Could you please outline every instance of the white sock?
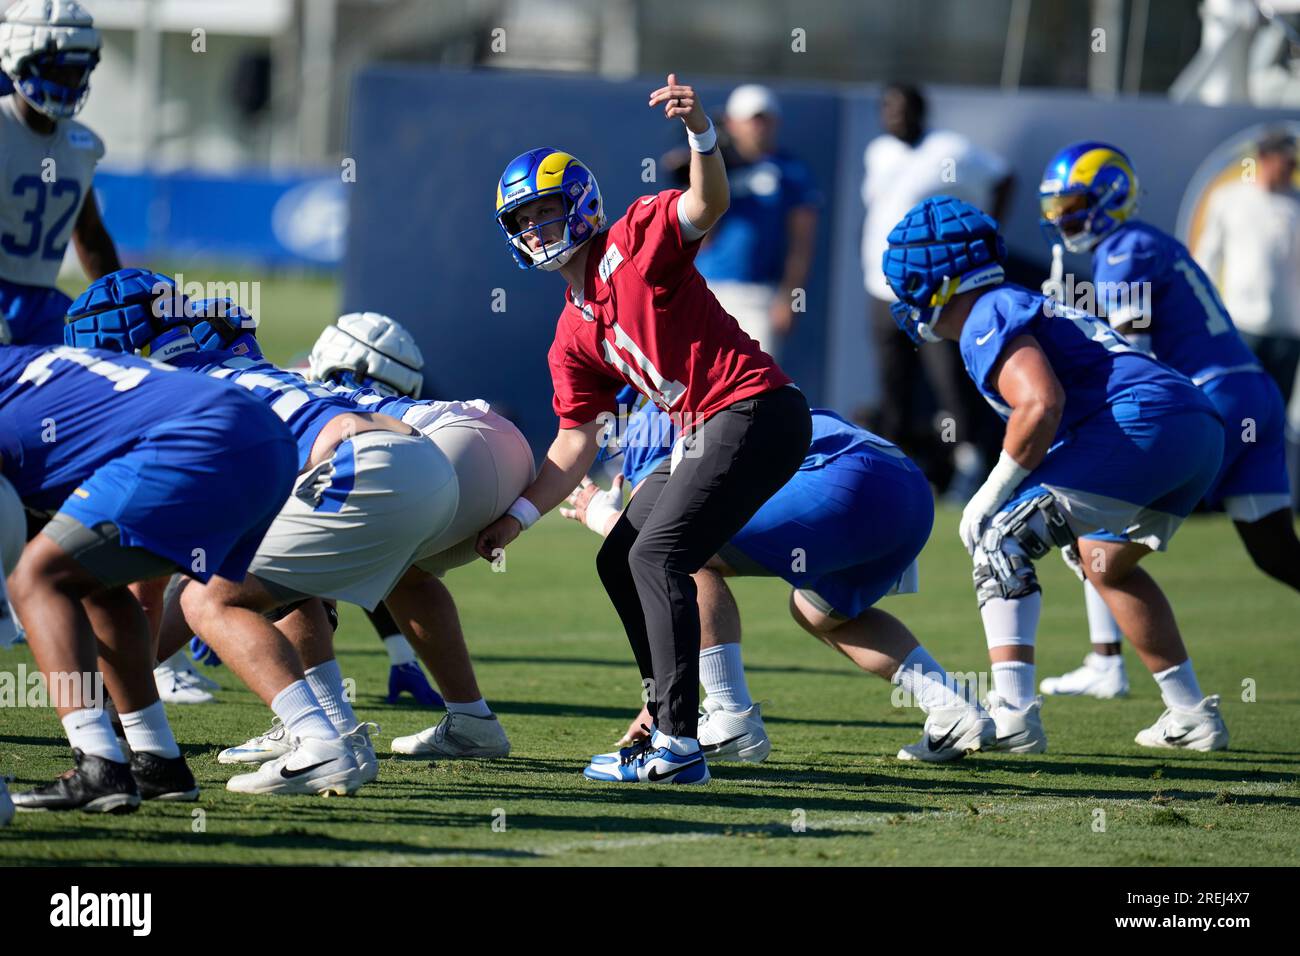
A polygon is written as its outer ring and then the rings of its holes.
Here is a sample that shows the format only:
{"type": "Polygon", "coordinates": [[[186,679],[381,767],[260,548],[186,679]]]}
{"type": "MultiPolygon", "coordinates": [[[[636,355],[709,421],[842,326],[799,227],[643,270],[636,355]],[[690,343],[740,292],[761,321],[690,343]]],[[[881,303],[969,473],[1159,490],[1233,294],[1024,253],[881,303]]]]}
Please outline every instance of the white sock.
{"type": "Polygon", "coordinates": [[[337,660],[332,659],[305,670],[306,680],[317,700],[333,725],[341,734],[351,732],[358,724],[357,718],[344,694],[343,680],[337,660]]]}
{"type": "Polygon", "coordinates": [[[389,656],[391,666],[398,666],[416,661],[417,657],[411,645],[404,635],[400,633],[383,638],[383,642],[389,656]]]}
{"type": "Polygon", "coordinates": [[[980,610],[989,648],[1009,645],[1034,646],[1041,608],[1041,591],[1022,598],[1006,599],[994,597],[987,600],[980,610]]]}
{"type": "Polygon", "coordinates": [[[1163,701],[1168,707],[1180,710],[1194,710],[1204,697],[1189,659],[1180,664],[1153,675],[1159,687],[1163,701]]]}
{"type": "Polygon", "coordinates": [[[88,754],[124,764],[126,760],[121,750],[108,713],[101,709],[81,709],[70,713],[61,720],[71,746],[88,754]]]}
{"type": "Polygon", "coordinates": [[[322,708],[307,680],[299,680],[290,684],[277,694],[271,703],[271,708],[284,724],[290,737],[312,738],[329,740],[338,739],[340,735],[322,708]]]}
{"type": "Polygon", "coordinates": [[[487,718],[492,716],[492,711],[481,696],[478,700],[467,702],[458,702],[446,701],[446,708],[449,713],[461,713],[481,718],[487,718]]]}
{"type": "Polygon", "coordinates": [[[1099,593],[1091,582],[1085,582],[1084,586],[1086,611],[1089,625],[1090,641],[1094,644],[1122,644],[1123,635],[1113,615],[1099,593]]]}
{"type": "Polygon", "coordinates": [[[991,664],[995,691],[1015,710],[1025,710],[1035,699],[1035,664],[1024,662],[1014,661],[991,664]]]}
{"type": "Polygon", "coordinates": [[[126,738],[132,751],[151,753],[162,758],[175,758],[181,754],[166,717],[162,702],[157,702],[141,710],[120,715],[126,738]]]}
{"type": "Polygon", "coordinates": [[[725,710],[734,712],[745,711],[753,706],[744,671],[740,643],[727,643],[701,650],[699,657],[699,674],[706,696],[712,698],[722,705],[725,710]]]}
{"type": "Polygon", "coordinates": [[[969,704],[967,700],[956,691],[953,681],[923,646],[918,646],[909,654],[891,680],[895,684],[902,687],[926,714],[935,709],[969,704]]]}

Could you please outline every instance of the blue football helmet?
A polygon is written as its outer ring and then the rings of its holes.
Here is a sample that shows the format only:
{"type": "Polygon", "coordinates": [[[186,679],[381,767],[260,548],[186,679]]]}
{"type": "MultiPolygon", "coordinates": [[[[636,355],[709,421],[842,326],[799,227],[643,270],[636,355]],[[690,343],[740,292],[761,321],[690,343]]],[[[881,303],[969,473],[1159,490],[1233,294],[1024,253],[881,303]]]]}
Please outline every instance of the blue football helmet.
{"type": "Polygon", "coordinates": [[[253,358],[262,358],[263,354],[255,337],[256,322],[248,312],[228,297],[215,297],[206,299],[190,300],[187,313],[191,325],[193,337],[199,349],[205,351],[230,351],[253,358]]]}
{"type": "Polygon", "coordinates": [[[510,162],[499,179],[496,203],[496,217],[520,268],[527,269],[538,267],[549,272],[567,263],[578,247],[604,228],[606,221],[601,195],[594,176],[585,165],[568,153],[549,147],[542,147],[525,152],[510,162]],[[518,227],[514,213],[520,206],[546,196],[557,196],[561,201],[564,210],[561,214],[524,229],[518,227]],[[564,227],[562,236],[549,244],[545,243],[543,229],[561,222],[564,227]],[[525,237],[531,232],[542,241],[542,247],[535,251],[529,248],[525,237]]]}
{"type": "Polygon", "coordinates": [[[1124,152],[1109,144],[1093,141],[1071,144],[1058,152],[1048,164],[1039,187],[1041,214],[1040,224],[1050,245],[1060,241],[1070,252],[1086,252],[1136,213],[1139,197],[1139,182],[1131,161],[1124,152]]]}
{"type": "Polygon", "coordinates": [[[101,39],[90,15],[76,0],[20,0],[2,12],[0,19],[0,67],[12,88],[37,111],[55,120],[70,118],[82,108],[89,92],[89,77],[99,60],[101,39]]]}
{"type": "Polygon", "coordinates": [[[195,345],[187,323],[187,299],[171,278],[145,269],[130,268],[116,271],[92,282],[71,305],[65,319],[64,340],[67,345],[82,348],[96,348],[164,360],[183,352],[194,351],[195,345]]]}
{"type": "Polygon", "coordinates": [[[947,196],[931,197],[913,207],[889,234],[881,265],[887,282],[899,300],[890,307],[897,326],[916,344],[941,340],[932,330],[942,308],[958,293],[1003,282],[1006,249],[996,221],[969,203],[947,196]]]}

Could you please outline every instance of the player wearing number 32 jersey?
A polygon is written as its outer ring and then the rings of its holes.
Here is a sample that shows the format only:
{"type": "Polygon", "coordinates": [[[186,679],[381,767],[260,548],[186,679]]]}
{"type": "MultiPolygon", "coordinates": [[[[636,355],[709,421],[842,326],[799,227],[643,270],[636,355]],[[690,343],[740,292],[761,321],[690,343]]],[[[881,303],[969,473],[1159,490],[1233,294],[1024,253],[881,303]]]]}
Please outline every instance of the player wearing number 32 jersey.
{"type": "Polygon", "coordinates": [[[117,253],[101,219],[93,190],[94,169],[104,154],[104,144],[92,130],[73,119],[89,93],[89,77],[99,59],[100,37],[88,12],[73,0],[20,0],[0,14],[0,343],[53,345],[61,342],[63,319],[71,300],[54,286],[70,240],[91,280],[119,268],[117,253]]]}
{"type": "Polygon", "coordinates": [[[592,464],[621,388],[630,384],[670,415],[683,431],[670,466],[648,479],[604,542],[597,560],[598,572],[627,632],[657,726],[648,741],[610,759],[595,759],[584,772],[591,779],[621,782],[704,783],[709,777],[698,734],[700,624],[694,575],[798,469],[810,444],[811,424],[807,402],[777,365],[721,307],[693,264],[702,238],[728,207],[727,179],[712,126],[693,90],[672,76],[648,101],[686,124],[692,151],[689,188],[639,198],[608,229],[598,186],[590,170],[570,154],[551,148],[532,149],[510,161],[498,183],[496,217],[519,267],[559,271],[569,284],[549,358],[560,429],[537,478],[504,516],[482,530],[478,553],[491,559],[536,518],[563,502],[592,464]]]}

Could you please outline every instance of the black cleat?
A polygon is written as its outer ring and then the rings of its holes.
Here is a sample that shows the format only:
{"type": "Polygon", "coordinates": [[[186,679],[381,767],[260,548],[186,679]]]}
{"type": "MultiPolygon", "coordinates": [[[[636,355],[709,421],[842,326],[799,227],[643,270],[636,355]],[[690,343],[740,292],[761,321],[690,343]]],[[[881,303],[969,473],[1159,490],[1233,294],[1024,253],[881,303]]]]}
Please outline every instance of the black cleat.
{"type": "Polygon", "coordinates": [[[144,800],[181,801],[193,801],[198,798],[199,788],[183,756],[168,758],[145,752],[131,754],[129,768],[140,796],[144,800]]]}
{"type": "Polygon", "coordinates": [[[19,811],[71,810],[78,809],[88,812],[123,814],[133,812],[138,808],[141,798],[127,764],[108,760],[97,756],[84,754],[80,749],[73,748],[74,768],[67,771],[51,783],[26,792],[12,794],[13,803],[19,811]]]}

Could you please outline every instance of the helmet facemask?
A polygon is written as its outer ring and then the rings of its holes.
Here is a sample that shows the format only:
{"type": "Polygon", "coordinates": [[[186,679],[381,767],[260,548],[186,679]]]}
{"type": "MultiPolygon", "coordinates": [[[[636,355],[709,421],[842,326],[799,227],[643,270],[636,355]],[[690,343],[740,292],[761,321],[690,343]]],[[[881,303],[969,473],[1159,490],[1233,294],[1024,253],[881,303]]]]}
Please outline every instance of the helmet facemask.
{"type": "Polygon", "coordinates": [[[47,52],[27,59],[17,76],[13,78],[15,91],[34,109],[53,120],[67,119],[76,115],[84,105],[90,90],[89,77],[100,57],[97,51],[72,50],[47,52]],[[51,75],[64,72],[72,74],[75,83],[58,82],[66,77],[51,75]]]}

